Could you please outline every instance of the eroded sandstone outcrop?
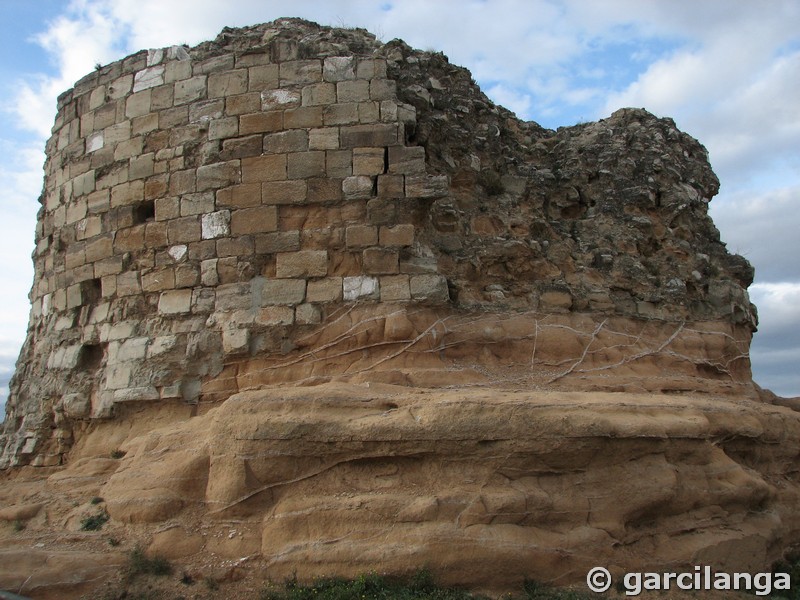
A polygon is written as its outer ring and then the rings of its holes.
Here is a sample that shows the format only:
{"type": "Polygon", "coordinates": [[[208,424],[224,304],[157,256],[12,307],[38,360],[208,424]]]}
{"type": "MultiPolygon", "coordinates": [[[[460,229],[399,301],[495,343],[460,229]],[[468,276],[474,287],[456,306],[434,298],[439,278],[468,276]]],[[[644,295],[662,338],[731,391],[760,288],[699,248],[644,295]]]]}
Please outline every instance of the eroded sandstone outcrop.
{"type": "MultiPolygon", "coordinates": [[[[213,43],[140,52],[96,71],[61,96],[48,154],[38,225],[30,326],[14,378],[0,441],[0,467],[48,468],[37,493],[47,496],[66,481],[83,481],[105,499],[113,527],[185,558],[210,552],[262,561],[274,576],[381,569],[428,564],[461,583],[489,588],[547,572],[554,581],[574,581],[594,556],[619,569],[705,560],[723,566],[763,568],[797,539],[795,463],[798,452],[798,413],[774,405],[750,380],[749,344],[757,319],[746,290],[754,274],[745,259],[728,253],[706,211],[719,186],[702,144],[642,109],[622,109],[602,121],[551,131],[523,121],[485,97],[466,71],[439,54],[416,51],[399,41],[382,44],[364,30],[329,29],[304,21],[287,19],[244,29],[225,29],[213,43]],[[206,535],[233,523],[242,523],[237,538],[223,546],[206,535]],[[168,543],[152,532],[153,522],[184,532],[168,543]],[[129,453],[122,462],[107,459],[120,446],[129,453]]],[[[12,507],[28,506],[31,495],[12,486],[1,500],[12,507]]],[[[58,526],[41,516],[41,528],[58,526]]]]}

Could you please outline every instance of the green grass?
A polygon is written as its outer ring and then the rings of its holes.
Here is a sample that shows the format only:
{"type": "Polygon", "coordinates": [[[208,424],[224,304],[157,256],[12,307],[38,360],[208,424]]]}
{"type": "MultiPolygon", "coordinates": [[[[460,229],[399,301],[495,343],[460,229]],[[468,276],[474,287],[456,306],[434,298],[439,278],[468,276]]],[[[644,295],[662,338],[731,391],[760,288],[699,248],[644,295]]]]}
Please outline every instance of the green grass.
{"type": "Polygon", "coordinates": [[[129,580],[141,575],[167,576],[172,573],[172,566],[167,559],[160,556],[147,557],[141,548],[137,547],[130,552],[127,568],[127,573],[129,580]]]}
{"type": "Polygon", "coordinates": [[[457,588],[443,588],[435,585],[428,571],[420,571],[406,582],[372,573],[363,575],[351,580],[336,578],[319,579],[310,585],[300,585],[294,580],[287,581],[282,589],[268,588],[261,593],[261,600],[429,600],[478,600],[486,597],[473,595],[457,588]]]}
{"type": "Polygon", "coordinates": [[[99,531],[109,519],[108,513],[103,512],[93,515],[88,516],[82,519],[81,524],[81,531],[99,531]]]}
{"type": "MultiPolygon", "coordinates": [[[[288,581],[282,586],[271,586],[261,592],[260,600],[489,600],[484,596],[472,594],[461,589],[441,587],[436,585],[430,573],[422,569],[409,579],[403,580],[371,573],[353,579],[329,578],[320,579],[309,585],[301,585],[294,579],[288,581]]],[[[602,595],[550,587],[531,581],[526,581],[521,594],[504,596],[509,600],[598,600],[602,595]]]]}

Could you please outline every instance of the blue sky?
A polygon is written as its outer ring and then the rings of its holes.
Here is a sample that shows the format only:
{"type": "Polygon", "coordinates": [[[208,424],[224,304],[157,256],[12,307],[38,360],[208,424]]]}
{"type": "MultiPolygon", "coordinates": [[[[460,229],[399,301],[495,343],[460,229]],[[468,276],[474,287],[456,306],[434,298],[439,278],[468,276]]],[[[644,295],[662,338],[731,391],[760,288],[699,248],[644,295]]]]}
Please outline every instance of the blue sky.
{"type": "Polygon", "coordinates": [[[709,149],[712,165],[722,181],[721,192],[711,203],[711,213],[730,249],[743,254],[756,266],[756,281],[749,292],[759,308],[761,323],[751,351],[756,382],[784,395],[800,395],[800,226],[800,26],[800,3],[795,0],[603,0],[399,0],[392,2],[364,0],[293,1],[239,0],[233,4],[215,0],[0,0],[0,176],[3,180],[0,249],[0,403],[25,334],[32,272],[30,257],[42,174],[44,144],[55,115],[55,97],[100,63],[105,64],[141,49],[210,40],[225,26],[241,26],[297,15],[323,24],[366,27],[384,41],[398,37],[417,48],[443,51],[453,63],[468,67],[487,94],[522,117],[552,128],[605,117],[621,106],[643,107],[658,115],[673,117],[680,128],[698,138],[709,149]]]}

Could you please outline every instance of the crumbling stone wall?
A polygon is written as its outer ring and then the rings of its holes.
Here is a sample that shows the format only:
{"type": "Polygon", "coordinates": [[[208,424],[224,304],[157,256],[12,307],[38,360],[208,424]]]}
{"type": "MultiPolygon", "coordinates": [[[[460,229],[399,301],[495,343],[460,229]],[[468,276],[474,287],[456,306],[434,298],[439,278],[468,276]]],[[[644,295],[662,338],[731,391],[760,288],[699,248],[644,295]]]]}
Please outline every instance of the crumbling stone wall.
{"type": "MultiPolygon", "coordinates": [[[[448,311],[531,311],[547,315],[581,312],[679,324],[692,319],[722,321],[724,343],[695,344],[697,357],[723,356],[725,377],[732,361],[744,361],[737,378],[750,379],[745,355],[755,317],[746,295],[749,265],[729,258],[704,209],[717,184],[700,144],[641,110],[618,113],[609,123],[555,131],[520,122],[484,97],[465,70],[450,65],[442,55],[419,53],[398,42],[383,45],[363,30],[334,30],[292,19],[265,25],[223,32],[213,43],[140,52],[91,73],[59,98],[57,118],[47,147],[46,178],[37,228],[31,320],[8,405],[1,466],[16,462],[57,463],[75,439],[69,422],[110,416],[119,402],[220,399],[236,389],[224,371],[242,357],[284,356],[313,338],[322,347],[333,347],[312,335],[357,305],[374,307],[358,314],[361,323],[379,322],[347,352],[441,333],[433,325],[448,311]],[[398,310],[417,315],[390,333],[387,317],[398,310]]],[[[483,329],[476,344],[498,345],[483,329]]]]}

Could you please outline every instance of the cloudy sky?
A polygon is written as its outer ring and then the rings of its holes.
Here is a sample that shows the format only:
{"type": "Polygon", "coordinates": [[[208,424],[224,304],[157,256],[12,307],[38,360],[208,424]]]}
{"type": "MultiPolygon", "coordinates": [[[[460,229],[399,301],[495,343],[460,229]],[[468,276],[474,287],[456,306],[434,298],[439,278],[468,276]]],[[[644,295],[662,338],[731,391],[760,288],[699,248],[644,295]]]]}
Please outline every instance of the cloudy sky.
{"type": "Polygon", "coordinates": [[[747,257],[756,266],[756,281],[750,290],[762,320],[751,351],[756,382],[783,395],[800,395],[800,89],[800,3],[796,0],[477,0],[235,0],[0,0],[0,177],[2,181],[0,237],[0,404],[25,333],[29,309],[27,296],[32,280],[31,255],[38,196],[42,185],[43,148],[55,115],[55,97],[100,63],[104,65],[138,50],[213,39],[223,26],[243,26],[295,15],[324,24],[365,27],[386,41],[399,37],[414,47],[444,52],[455,63],[469,68],[487,94],[522,117],[552,128],[605,117],[623,106],[643,107],[658,115],[673,117],[680,128],[705,143],[723,187],[711,205],[711,213],[730,249],[747,257]]]}

